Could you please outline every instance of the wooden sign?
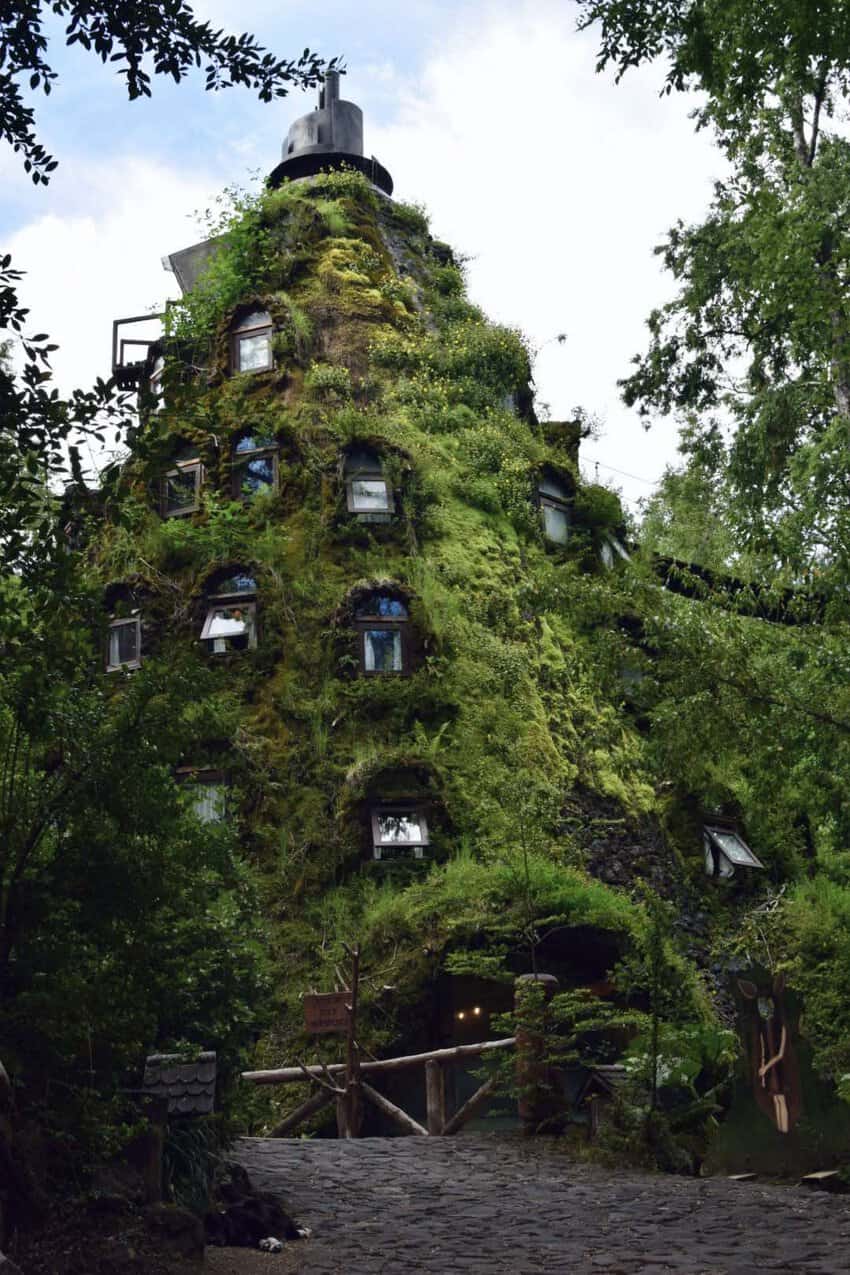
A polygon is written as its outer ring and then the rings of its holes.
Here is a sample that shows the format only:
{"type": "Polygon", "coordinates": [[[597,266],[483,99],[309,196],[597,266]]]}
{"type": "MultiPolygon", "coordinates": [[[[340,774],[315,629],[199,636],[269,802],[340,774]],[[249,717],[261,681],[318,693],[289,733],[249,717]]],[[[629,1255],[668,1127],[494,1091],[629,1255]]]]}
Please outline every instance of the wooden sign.
{"type": "Polygon", "coordinates": [[[305,1030],[311,1034],[347,1032],[349,1024],[349,1015],[347,1007],[351,1002],[351,991],[344,991],[324,994],[305,994],[303,999],[305,1016],[305,1030]]]}

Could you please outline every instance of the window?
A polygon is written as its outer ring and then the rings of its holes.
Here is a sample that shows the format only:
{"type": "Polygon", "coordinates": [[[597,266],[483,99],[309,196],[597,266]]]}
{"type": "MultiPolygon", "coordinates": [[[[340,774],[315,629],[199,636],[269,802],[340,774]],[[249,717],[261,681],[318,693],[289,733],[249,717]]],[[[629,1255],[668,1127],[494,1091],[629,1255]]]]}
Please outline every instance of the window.
{"type": "Polygon", "coordinates": [[[543,519],[544,535],[550,542],[563,545],[567,543],[569,533],[570,511],[570,498],[566,483],[561,479],[549,474],[544,474],[539,483],[538,496],[543,519]]]}
{"type": "MultiPolygon", "coordinates": [[[[246,587],[227,594],[221,593],[209,599],[210,604],[200,637],[212,654],[222,654],[256,648],[257,642],[256,619],[256,603],[253,590],[246,587]]],[[[246,576],[237,576],[227,583],[240,583],[256,587],[253,578],[246,576]]]]}
{"type": "Polygon", "coordinates": [[[733,827],[721,827],[705,825],[703,831],[705,865],[707,874],[725,879],[733,876],[737,867],[745,867],[763,869],[764,866],[746,844],[738,832],[733,827]]]}
{"type": "Polygon", "coordinates": [[[425,849],[429,843],[426,815],[415,806],[378,807],[372,811],[373,856],[376,861],[410,854],[419,860],[424,857],[425,849]]]}
{"type": "Polygon", "coordinates": [[[200,491],[203,480],[203,466],[199,459],[193,458],[183,461],[179,461],[174,469],[168,472],[162,480],[161,499],[161,512],[164,517],[181,516],[195,511],[199,508],[200,491]]]}
{"type": "Polygon", "coordinates": [[[113,620],[109,627],[106,669],[110,672],[123,668],[140,668],[141,630],[141,620],[137,615],[127,619],[113,620]]]}
{"type": "Polygon", "coordinates": [[[626,562],[630,562],[630,555],[618,538],[612,534],[607,534],[603,540],[599,550],[600,559],[605,567],[609,570],[613,568],[616,555],[626,562]]]}
{"type": "Polygon", "coordinates": [[[162,410],[164,405],[163,398],[163,378],[165,366],[164,357],[160,354],[154,360],[148,379],[148,392],[156,401],[152,410],[158,412],[162,410]]]}
{"type": "Polygon", "coordinates": [[[226,809],[227,786],[224,774],[220,771],[208,770],[197,770],[190,768],[181,768],[177,773],[178,782],[185,788],[190,801],[192,812],[201,823],[221,822],[225,819],[226,809]]]}
{"type": "Polygon", "coordinates": [[[355,610],[355,626],[360,636],[360,648],[361,670],[367,674],[402,673],[406,671],[409,663],[406,636],[406,629],[409,617],[407,608],[403,602],[387,593],[373,593],[355,610]]]}
{"type": "Polygon", "coordinates": [[[260,491],[276,490],[278,483],[278,448],[274,438],[255,434],[247,434],[238,440],[234,448],[232,475],[234,499],[248,499],[260,491]]]}
{"type": "Polygon", "coordinates": [[[394,512],[394,501],[390,487],[383,475],[380,457],[373,451],[361,449],[348,454],[345,461],[345,475],[348,510],[362,521],[381,522],[389,520],[394,512]]]}
{"type": "Polygon", "coordinates": [[[238,571],[221,581],[217,588],[216,597],[229,597],[235,594],[245,594],[256,595],[257,585],[255,578],[245,573],[238,571]]]}
{"type": "Polygon", "coordinates": [[[232,366],[235,371],[252,373],[269,370],[274,367],[272,349],[273,326],[270,315],[265,311],[255,310],[238,322],[232,330],[232,366]]]}

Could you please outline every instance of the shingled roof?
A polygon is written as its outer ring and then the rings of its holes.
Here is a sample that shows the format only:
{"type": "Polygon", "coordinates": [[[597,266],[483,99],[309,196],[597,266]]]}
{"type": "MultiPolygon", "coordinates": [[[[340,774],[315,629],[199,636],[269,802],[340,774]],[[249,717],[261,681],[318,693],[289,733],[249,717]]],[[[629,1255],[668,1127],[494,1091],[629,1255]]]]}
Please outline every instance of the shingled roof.
{"type": "Polygon", "coordinates": [[[156,1054],[147,1056],[142,1087],[144,1092],[155,1097],[167,1099],[167,1114],[194,1115],[210,1114],[214,1108],[216,1073],[216,1052],[201,1052],[194,1061],[186,1061],[183,1054],[156,1054]]]}

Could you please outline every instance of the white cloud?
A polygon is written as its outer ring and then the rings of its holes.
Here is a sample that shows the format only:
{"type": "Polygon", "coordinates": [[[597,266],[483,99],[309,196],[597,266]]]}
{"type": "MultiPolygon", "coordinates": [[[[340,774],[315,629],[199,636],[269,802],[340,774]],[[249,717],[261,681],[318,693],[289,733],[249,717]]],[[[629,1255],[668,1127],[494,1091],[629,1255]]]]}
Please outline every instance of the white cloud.
{"type": "MultiPolygon", "coordinates": [[[[675,451],[675,430],[671,424],[645,434],[635,416],[620,405],[615,383],[644,344],[644,317],[669,291],[650,250],[677,216],[698,217],[710,195],[710,179],[719,162],[706,137],[694,135],[686,100],[658,97],[659,74],[629,74],[620,86],[594,72],[594,39],[575,33],[575,9],[559,0],[531,0],[510,6],[495,2],[434,11],[434,49],[423,54],[421,71],[413,81],[381,52],[373,65],[352,66],[345,90],[366,109],[367,147],[393,172],[398,198],[425,202],[432,214],[435,232],[469,256],[471,294],[493,318],[521,327],[540,351],[536,372],[539,394],[555,419],[567,418],[577,403],[604,416],[606,436],[584,447],[585,460],[654,480],[675,451]],[[566,331],[565,345],[551,339],[566,331]]],[[[61,344],[54,366],[63,390],[108,373],[112,318],[144,312],[174,293],[174,279],[161,270],[160,257],[197,240],[192,214],[220,187],[223,165],[240,181],[253,143],[283,133],[290,119],[311,105],[299,96],[289,100],[284,118],[245,115],[253,124],[220,141],[215,154],[190,156],[195,169],[171,167],[145,158],[66,161],[62,211],[36,215],[7,245],[29,273],[21,289],[35,328],[49,331],[61,344]]],[[[623,487],[630,500],[647,493],[649,487],[601,468],[600,477],[623,487]]]]}
{"type": "MultiPolygon", "coordinates": [[[[683,98],[659,98],[657,71],[630,74],[616,87],[609,76],[596,75],[594,39],[576,33],[573,7],[536,1],[506,8],[501,3],[445,32],[444,49],[433,56],[416,84],[398,84],[402,98],[397,122],[388,127],[370,127],[366,145],[393,171],[397,197],[426,203],[436,232],[468,254],[471,292],[492,318],[521,327],[541,351],[536,370],[539,398],[551,405],[552,419],[567,418],[576,403],[602,414],[607,426],[602,440],[583,449],[588,466],[596,461],[653,480],[675,453],[675,426],[668,422],[647,433],[619,401],[615,380],[627,373],[631,356],[645,345],[644,321],[650,309],[669,293],[651,249],[678,216],[699,217],[708,200],[717,157],[705,135],[695,136],[683,98]],[[569,334],[565,345],[551,340],[560,331],[569,334]]],[[[600,468],[600,477],[621,486],[631,500],[648,493],[648,486],[600,468]]]]}
{"type": "Polygon", "coordinates": [[[112,319],[160,308],[165,298],[177,294],[175,279],[161,268],[161,256],[195,242],[199,236],[191,214],[209,200],[210,183],[147,161],[85,165],[75,160],[75,181],[86,193],[69,216],[51,212],[36,218],[13,235],[7,246],[17,264],[27,272],[19,288],[22,301],[30,308],[29,331],[47,331],[61,347],[52,358],[56,381],[63,393],[110,374],[112,319]]]}

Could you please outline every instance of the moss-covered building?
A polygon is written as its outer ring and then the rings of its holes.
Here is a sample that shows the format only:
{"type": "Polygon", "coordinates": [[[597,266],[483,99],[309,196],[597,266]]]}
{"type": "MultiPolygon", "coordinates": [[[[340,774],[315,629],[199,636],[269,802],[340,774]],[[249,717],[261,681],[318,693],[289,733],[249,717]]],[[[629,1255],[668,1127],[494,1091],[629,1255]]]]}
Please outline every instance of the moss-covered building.
{"type": "MultiPolygon", "coordinates": [[[[107,668],[117,684],[141,662],[193,652],[208,688],[196,707],[197,745],[175,774],[200,820],[228,825],[261,887],[257,934],[271,956],[273,995],[253,1060],[263,1066],[316,1049],[304,1039],[301,996],[339,985],[344,941],[364,946],[363,1044],[374,1051],[484,1038],[491,1014],[510,1006],[513,978],[533,968],[557,974],[562,985],[635,1010],[648,1007],[653,927],[638,883],[673,902],[677,923],[663,941],[668,1018],[712,1032],[727,1000],[709,959],[712,898],[703,860],[721,876],[728,850],[744,892],[748,870],[734,802],[717,812],[703,843],[704,792],[683,793],[658,772],[636,697],[649,658],[640,620],[612,583],[627,567],[623,513],[613,492],[581,481],[577,462],[584,421],[542,422],[535,414],[528,349],[518,332],[491,324],[466,297],[462,262],[431,235],[421,209],[392,200],[388,171],[358,151],[357,121],[331,79],[319,110],[292,127],[282,162],[259,197],[236,197],[202,243],[168,258],[185,293],[164,315],[164,334],[134,360],[133,325],[116,328],[116,376],[139,392],[140,423],[89,554],[105,589],[107,668]]],[[[624,1043],[614,1032],[609,1057],[624,1043]]]]}

